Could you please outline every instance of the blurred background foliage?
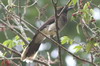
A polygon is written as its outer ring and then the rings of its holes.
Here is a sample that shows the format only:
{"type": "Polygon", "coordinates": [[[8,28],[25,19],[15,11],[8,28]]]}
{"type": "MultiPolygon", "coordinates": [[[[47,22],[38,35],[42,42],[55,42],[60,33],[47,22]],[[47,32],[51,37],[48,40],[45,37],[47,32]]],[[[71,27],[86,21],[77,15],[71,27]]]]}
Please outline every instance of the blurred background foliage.
{"type": "MultiPolygon", "coordinates": [[[[87,38],[84,34],[84,30],[83,32],[82,27],[79,23],[81,22],[79,17],[83,17],[84,18],[84,14],[83,15],[77,14],[78,10],[77,3],[75,7],[75,8],[69,12],[68,13],[68,23],[66,27],[64,29],[60,34],[62,41],[62,43],[65,42],[65,44],[63,44],[67,49],[68,47],[68,50],[77,55],[85,59],[90,60],[91,60],[91,54],[89,53],[83,52],[85,50],[81,50],[84,49],[83,46],[79,46],[79,44],[84,44],[86,45],[88,43],[92,44],[91,43],[92,40],[90,36],[90,40],[89,38],[90,41],[87,42],[87,38]],[[70,41],[71,43],[71,44],[69,43],[70,41]],[[78,16],[75,15],[80,15],[78,16]]],[[[27,21],[31,24],[37,27],[40,27],[50,16],[54,15],[54,10],[53,5],[51,1],[52,0],[37,0],[37,3],[34,5],[30,7],[26,8],[26,12],[24,7],[23,9],[23,6],[31,5],[32,4],[36,1],[34,0],[12,0],[14,3],[13,2],[14,8],[11,8],[11,11],[15,12],[18,16],[19,15],[25,19],[27,21]],[[19,8],[16,6],[20,5],[19,8]],[[25,14],[24,13],[25,12],[26,13],[25,14]],[[24,16],[24,18],[23,15],[24,14],[24,16]],[[26,4],[27,2],[27,5],[26,4]]],[[[12,32],[9,28],[5,28],[7,29],[0,29],[0,43],[4,43],[2,44],[9,46],[7,47],[12,48],[16,49],[16,50],[21,52],[23,48],[22,46],[17,46],[20,45],[26,45],[23,43],[24,42],[20,40],[17,35],[12,32]],[[6,41],[5,43],[3,42],[6,41]]],[[[38,53],[46,58],[48,57],[47,53],[48,51],[52,60],[58,59],[57,58],[58,55],[57,50],[58,52],[57,46],[52,43],[54,42],[50,42],[47,38],[42,44],[39,50],[40,52],[41,53],[38,53]]],[[[66,52],[62,50],[62,54],[64,66],[90,66],[92,65],[79,61],[79,60],[77,61],[70,55],[66,52]]],[[[97,17],[100,17],[100,1],[98,0],[84,0],[82,1],[83,7],[87,2],[91,2],[93,4],[90,6],[92,10],[96,9],[99,10],[99,16],[97,17]]],[[[5,11],[4,11],[2,6],[0,4],[0,19],[4,19],[5,13],[5,11]]],[[[31,40],[31,39],[34,35],[28,31],[26,29],[25,32],[27,36],[29,41],[31,40]]],[[[69,0],[59,0],[58,7],[60,6],[64,6],[68,1],[69,0]]],[[[98,19],[95,18],[95,21],[93,21],[100,31],[100,18],[98,19]]],[[[0,48],[3,53],[5,53],[5,56],[10,57],[12,53],[1,48],[0,48]]],[[[11,0],[1,0],[6,7],[5,7],[6,9],[9,5],[10,4],[7,2],[11,0]]],[[[98,57],[93,57],[95,58],[94,61],[99,64],[100,64],[100,56],[98,57]]],[[[28,26],[34,33],[37,31],[32,28],[33,27],[28,26]]],[[[21,66],[29,66],[29,64],[23,63],[23,65],[21,66]]],[[[58,64],[53,64],[50,66],[58,66],[58,64]]],[[[90,32],[87,28],[86,30],[91,34],[91,31],[90,32]]],[[[100,49],[100,41],[99,44],[96,45],[99,45],[99,51],[100,49]]],[[[92,27],[91,28],[93,27],[90,23],[88,24],[92,27]]],[[[11,20],[12,25],[14,25],[14,24],[11,20]]],[[[100,37],[97,39],[100,40],[100,37]]],[[[32,65],[30,64],[30,66],[34,66],[32,65]]],[[[89,52],[90,52],[89,50],[91,49],[88,49],[89,52]]],[[[17,62],[18,64],[18,61],[14,61],[17,62]]],[[[81,12],[85,13],[82,11],[81,11],[81,12]]],[[[85,19],[89,19],[87,18],[85,18],[85,19]]],[[[98,35],[99,37],[100,35],[100,34],[98,35]]],[[[91,46],[89,45],[89,46],[87,48],[91,46]]],[[[0,24],[2,27],[1,23],[0,24]]],[[[91,36],[92,36],[93,35],[89,35],[91,36]]],[[[96,43],[95,41],[94,44],[96,43]]],[[[9,9],[10,11],[10,8],[9,9]]],[[[90,19],[90,16],[89,17],[90,19]]],[[[93,39],[94,41],[94,38],[93,39]]]]}

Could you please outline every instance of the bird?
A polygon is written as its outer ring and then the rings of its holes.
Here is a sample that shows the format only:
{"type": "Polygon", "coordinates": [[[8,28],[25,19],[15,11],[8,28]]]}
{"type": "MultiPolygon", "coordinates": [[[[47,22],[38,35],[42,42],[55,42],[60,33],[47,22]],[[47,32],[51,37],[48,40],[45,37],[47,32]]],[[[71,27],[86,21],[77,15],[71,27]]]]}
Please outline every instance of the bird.
{"type": "MultiPolygon", "coordinates": [[[[23,51],[21,55],[21,59],[22,61],[29,60],[34,60],[36,58],[38,51],[38,50],[40,46],[44,39],[45,41],[46,37],[39,32],[37,31],[32,40],[29,44],[23,51]]],[[[56,17],[55,16],[51,16],[39,29],[39,31],[40,31],[46,35],[46,36],[51,37],[55,37],[56,35],[56,29],[57,31],[56,26],[56,22],[55,21],[56,17]]],[[[58,17],[58,32],[59,32],[63,29],[67,22],[67,17],[68,11],[72,9],[72,7],[62,6],[63,7],[58,7],[57,10],[57,14],[58,14],[62,11],[61,15],[58,17]]]]}

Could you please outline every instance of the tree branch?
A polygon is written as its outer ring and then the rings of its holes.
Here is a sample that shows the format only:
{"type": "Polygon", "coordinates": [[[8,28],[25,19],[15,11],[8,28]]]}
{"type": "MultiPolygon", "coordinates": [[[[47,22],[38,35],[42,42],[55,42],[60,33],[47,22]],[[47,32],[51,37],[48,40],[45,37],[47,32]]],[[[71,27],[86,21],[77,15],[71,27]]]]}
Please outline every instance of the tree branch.
{"type": "Polygon", "coordinates": [[[2,20],[0,18],[0,21],[4,24],[9,28],[22,39],[25,43],[25,44],[29,44],[29,43],[18,31],[14,29],[9,25],[2,20]]]}
{"type": "MultiPolygon", "coordinates": [[[[56,29],[56,34],[58,43],[61,44],[59,34],[58,28],[59,30],[58,23],[58,17],[61,17],[59,16],[58,15],[57,9],[58,0],[57,1],[57,2],[53,2],[55,1],[53,0],[52,1],[54,7],[55,13],[55,17],[56,29]]],[[[59,52],[58,50],[59,56],[59,62],[60,60],[59,66],[63,66],[62,63],[62,58],[61,53],[61,49],[58,45],[59,49],[59,52]]]]}
{"type": "MultiPolygon", "coordinates": [[[[4,59],[11,60],[20,60],[20,57],[15,57],[11,58],[0,58],[0,60],[6,60],[4,59]]],[[[42,64],[46,66],[49,66],[47,63],[39,60],[35,60],[33,61],[41,64],[42,64]]]]}
{"type": "Polygon", "coordinates": [[[16,54],[20,56],[22,56],[20,55],[22,54],[17,51],[9,48],[0,43],[0,46],[16,54]]]}

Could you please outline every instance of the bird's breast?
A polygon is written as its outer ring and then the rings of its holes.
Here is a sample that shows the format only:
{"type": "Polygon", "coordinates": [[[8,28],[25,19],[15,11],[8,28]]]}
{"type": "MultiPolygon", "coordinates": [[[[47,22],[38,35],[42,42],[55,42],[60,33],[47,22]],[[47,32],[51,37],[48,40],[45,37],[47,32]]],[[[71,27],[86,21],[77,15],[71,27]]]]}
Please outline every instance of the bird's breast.
{"type": "Polygon", "coordinates": [[[55,23],[53,23],[51,24],[46,26],[46,28],[45,28],[41,31],[49,37],[52,35],[55,35],[56,33],[56,28],[55,23]]]}
{"type": "MultiPolygon", "coordinates": [[[[56,34],[56,22],[54,22],[48,25],[46,25],[46,26],[42,31],[44,34],[50,37],[51,36],[55,36],[56,34]]],[[[66,15],[61,15],[61,17],[59,17],[58,22],[58,31],[60,32],[66,24],[67,20],[68,19],[64,16],[66,15]]]]}

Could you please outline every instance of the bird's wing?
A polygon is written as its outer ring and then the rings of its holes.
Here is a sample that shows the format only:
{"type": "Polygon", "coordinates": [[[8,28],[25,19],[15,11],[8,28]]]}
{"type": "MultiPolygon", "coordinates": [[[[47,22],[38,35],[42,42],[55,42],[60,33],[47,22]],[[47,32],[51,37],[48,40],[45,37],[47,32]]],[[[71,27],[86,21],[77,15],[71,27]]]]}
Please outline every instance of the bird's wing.
{"type": "Polygon", "coordinates": [[[47,27],[49,25],[55,22],[55,16],[51,16],[39,29],[40,31],[47,27]]]}
{"type": "MultiPolygon", "coordinates": [[[[21,60],[27,60],[25,59],[32,60],[36,57],[34,56],[38,53],[36,53],[39,48],[39,47],[41,43],[45,38],[42,34],[37,31],[37,32],[28,46],[26,47],[21,55],[21,60]]],[[[39,29],[40,31],[46,34],[46,30],[48,25],[54,23],[54,16],[50,17],[39,29]]]]}

